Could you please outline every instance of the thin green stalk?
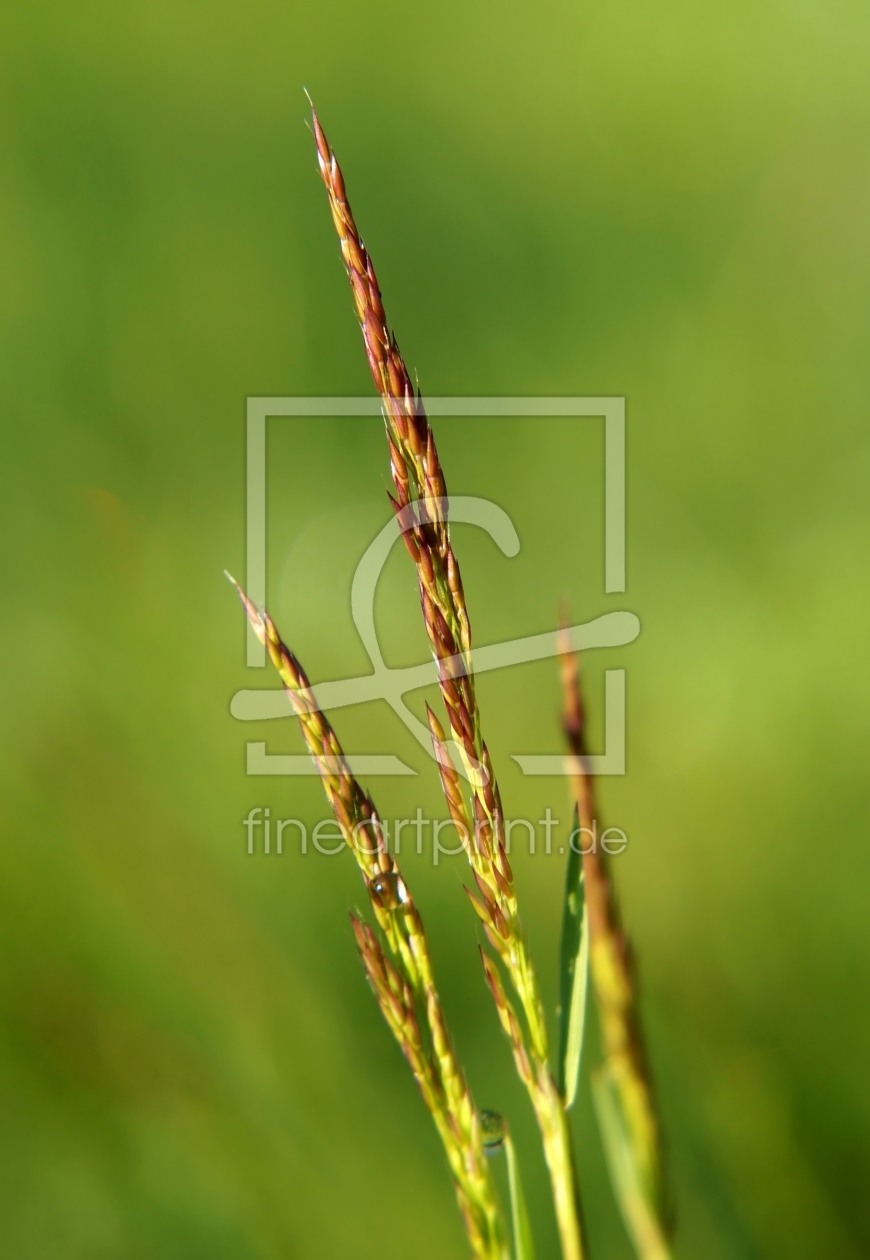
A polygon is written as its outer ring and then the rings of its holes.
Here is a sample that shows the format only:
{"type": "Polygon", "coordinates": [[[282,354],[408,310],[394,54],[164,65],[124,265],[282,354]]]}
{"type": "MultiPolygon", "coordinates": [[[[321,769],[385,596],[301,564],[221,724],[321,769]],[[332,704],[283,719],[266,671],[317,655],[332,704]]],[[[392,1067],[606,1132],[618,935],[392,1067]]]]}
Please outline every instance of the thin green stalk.
{"type": "Polygon", "coordinates": [[[511,1206],[512,1231],[514,1242],[515,1260],[535,1260],[534,1244],[520,1175],[518,1159],[511,1135],[508,1131],[505,1138],[505,1146],[511,1206]]]}
{"type": "Polygon", "coordinates": [[[514,1058],[529,1068],[520,1073],[528,1090],[540,1128],[553,1191],[564,1260],[583,1260],[585,1254],[581,1210],[574,1172],[570,1133],[563,1103],[550,1070],[548,1037],[538,983],[525,941],[505,845],[504,815],[489,754],[483,736],[471,665],[471,633],[459,567],[450,541],[446,484],[421,397],[415,390],[387,321],[373,265],[354,222],[339,165],[316,116],[312,111],[318,159],[354,298],[370,369],[383,403],[395,496],[392,500],[406,546],[416,566],[425,624],[439,668],[440,687],[460,763],[469,786],[470,810],[453,769],[444,734],[430,713],[430,723],[442,771],[442,781],[473,871],[479,895],[470,894],[489,941],[507,971],[523,1011],[525,1028],[514,1019],[514,1058]]]}

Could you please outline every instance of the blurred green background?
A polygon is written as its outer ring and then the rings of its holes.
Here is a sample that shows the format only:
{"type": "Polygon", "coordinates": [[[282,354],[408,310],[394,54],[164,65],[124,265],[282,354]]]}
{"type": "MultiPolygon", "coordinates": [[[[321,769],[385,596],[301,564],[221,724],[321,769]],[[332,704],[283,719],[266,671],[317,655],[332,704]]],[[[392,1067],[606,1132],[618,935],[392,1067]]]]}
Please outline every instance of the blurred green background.
{"type": "MultiPolygon", "coordinates": [[[[622,394],[628,413],[628,584],[625,596],[603,595],[600,422],[452,420],[436,427],[451,491],[488,495],[511,512],[524,545],[513,561],[468,527],[455,531],[477,643],[553,628],[564,598],[578,620],[626,606],[643,621],[637,643],[584,662],[594,745],[600,749],[604,667],[627,668],[628,774],[600,784],[601,815],[630,836],[616,867],[626,918],[640,956],[648,1031],[679,1199],[679,1257],[857,1257],[870,1254],[867,830],[870,308],[870,18],[858,0],[764,0],[760,3],[409,4],[31,3],[0,16],[0,163],[4,588],[0,909],[0,1253],[16,1260],[462,1256],[465,1247],[436,1135],[363,981],[346,915],[362,891],[350,856],[246,856],[242,819],[254,805],[311,822],[326,815],[317,781],[245,777],[245,741],[300,752],[292,721],[242,725],[228,714],[234,691],[275,681],[244,666],[244,619],[221,569],[243,575],[245,397],[373,392],[304,118],[307,84],[338,153],[405,355],[429,394],[622,394]]],[[[387,514],[387,458],[377,420],[274,421],[269,430],[269,580],[272,609],[315,680],[359,673],[367,664],[349,614],[350,575],[387,514]]],[[[518,1135],[541,1256],[556,1255],[555,1230],[535,1130],[482,982],[459,858],[435,870],[424,856],[406,864],[432,938],[448,1013],[479,1104],[506,1110],[518,1135]]],[[[510,816],[567,818],[564,784],[521,777],[511,753],[558,751],[556,667],[546,662],[482,678],[484,717],[510,816]]],[[[421,777],[370,783],[387,819],[439,807],[431,763],[381,703],[337,714],[338,732],[353,751],[399,754],[421,777]]],[[[563,858],[539,855],[514,862],[534,954],[552,1004],[563,858]]],[[[585,1087],[574,1119],[594,1258],[628,1258],[585,1087]]],[[[410,562],[395,553],[378,590],[377,621],[391,665],[426,659],[410,562]]]]}

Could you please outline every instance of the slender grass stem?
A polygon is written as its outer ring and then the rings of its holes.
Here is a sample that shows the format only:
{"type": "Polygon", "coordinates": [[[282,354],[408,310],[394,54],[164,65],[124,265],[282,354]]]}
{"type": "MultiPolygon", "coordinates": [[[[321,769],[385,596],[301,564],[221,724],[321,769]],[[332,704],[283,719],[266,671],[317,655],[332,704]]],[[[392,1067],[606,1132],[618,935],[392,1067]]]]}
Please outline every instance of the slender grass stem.
{"type": "Polygon", "coordinates": [[[524,1028],[511,1010],[510,1031],[515,1061],[530,1095],[541,1132],[553,1190],[564,1260],[585,1260],[580,1200],[574,1173],[569,1130],[562,1101],[550,1070],[547,1029],[537,980],[525,940],[505,846],[504,814],[490,756],[483,738],[471,662],[471,632],[459,565],[450,541],[446,483],[421,396],[412,383],[395,338],[388,325],[374,267],[354,221],[338,162],[313,109],[312,118],[319,164],[354,298],[370,369],[383,403],[395,496],[391,501],[403,527],[403,539],[416,568],[424,621],[439,668],[440,688],[452,734],[451,742],[469,788],[467,802],[442,728],[430,711],[430,723],[447,801],[465,844],[478,892],[468,892],[488,939],[509,976],[523,1012],[524,1028]]]}

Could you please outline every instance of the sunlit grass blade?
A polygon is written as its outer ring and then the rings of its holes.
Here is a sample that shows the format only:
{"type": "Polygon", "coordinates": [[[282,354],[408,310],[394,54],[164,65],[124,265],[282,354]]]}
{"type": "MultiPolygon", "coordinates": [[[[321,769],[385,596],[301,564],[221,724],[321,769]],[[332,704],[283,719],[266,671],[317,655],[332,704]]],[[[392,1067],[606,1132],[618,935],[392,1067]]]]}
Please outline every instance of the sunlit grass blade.
{"type": "MultiPolygon", "coordinates": [[[[597,1098],[601,1126],[610,1118],[607,1145],[616,1195],[639,1260],[659,1260],[668,1253],[667,1244],[672,1228],[671,1200],[659,1120],[656,1110],[649,1067],[644,1049],[637,977],[631,949],[622,923],[613,878],[605,849],[592,843],[582,855],[589,928],[589,967],[591,986],[597,1002],[602,1053],[612,1107],[599,1086],[597,1098]],[[627,1159],[635,1184],[633,1189],[624,1175],[619,1185],[615,1179],[627,1159]],[[615,1156],[625,1146],[624,1158],[615,1156]]],[[[596,815],[592,778],[585,748],[585,717],[579,682],[578,660],[566,645],[561,659],[564,696],[563,728],[574,763],[574,790],[582,836],[595,835],[596,815]]]]}
{"type": "MultiPolygon", "coordinates": [[[[571,1107],[577,1096],[584,1037],[589,959],[588,911],[586,903],[582,853],[572,843],[569,848],[567,868],[560,953],[560,989],[557,1082],[566,1108],[571,1107]]],[[[578,811],[575,805],[572,834],[577,834],[580,825],[578,811]]]]}
{"type": "Polygon", "coordinates": [[[515,1260],[534,1260],[534,1244],[524,1195],[516,1152],[509,1131],[505,1138],[505,1151],[507,1163],[515,1260]]]}
{"type": "Polygon", "coordinates": [[[625,1222],[637,1254],[645,1260],[671,1260],[670,1247],[660,1225],[661,1210],[656,1201],[655,1183],[638,1166],[636,1145],[632,1140],[623,1107],[623,1097],[611,1073],[605,1065],[592,1072],[592,1091],[610,1177],[625,1222]]]}

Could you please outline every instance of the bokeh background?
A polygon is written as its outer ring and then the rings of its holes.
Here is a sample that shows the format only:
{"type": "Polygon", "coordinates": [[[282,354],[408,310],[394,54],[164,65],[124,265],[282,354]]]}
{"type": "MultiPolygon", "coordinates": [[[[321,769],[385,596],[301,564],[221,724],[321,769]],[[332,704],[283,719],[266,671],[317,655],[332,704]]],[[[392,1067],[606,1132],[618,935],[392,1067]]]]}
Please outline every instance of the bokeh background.
{"type": "MultiPolygon", "coordinates": [[[[625,914],[641,960],[645,1010],[679,1207],[678,1257],[851,1259],[870,1254],[868,827],[868,520],[870,19],[859,0],[502,2],[272,4],[31,0],[2,10],[0,46],[3,630],[0,774],[5,798],[0,883],[0,1252],[17,1260],[462,1257],[465,1248],[435,1133],[360,974],[346,915],[362,894],[350,856],[246,855],[242,819],[254,805],[312,822],[325,815],[318,782],[245,776],[245,742],[300,752],[292,720],[242,726],[228,712],[234,691],[274,680],[245,666],[242,615],[221,570],[244,571],[244,406],[247,395],[372,393],[305,118],[304,83],[313,93],[338,154],[406,356],[430,394],[619,394],[628,412],[628,584],[625,596],[603,595],[601,423],[449,420],[437,429],[451,490],[490,496],[511,512],[524,545],[512,561],[471,528],[455,532],[478,643],[553,628],[564,599],[578,620],[627,606],[643,621],[636,644],[584,662],[593,745],[601,748],[602,669],[628,670],[628,774],[600,784],[600,814],[630,837],[616,868],[625,914]]],[[[274,613],[316,680],[360,673],[367,665],[349,614],[350,577],[363,548],[386,519],[387,458],[377,421],[275,421],[269,431],[269,592],[274,613]]],[[[407,868],[431,932],[447,1009],[479,1103],[508,1112],[518,1137],[541,1257],[558,1253],[538,1141],[481,979],[459,858],[434,869],[425,854],[407,868]]],[[[546,662],[481,679],[484,715],[509,815],[568,817],[563,783],[521,778],[511,753],[558,751],[556,667],[546,662]]],[[[380,702],[335,718],[349,748],[401,755],[420,777],[370,783],[387,819],[440,807],[430,761],[380,702]]],[[[534,954],[552,1004],[563,858],[539,855],[514,862],[534,954]]],[[[628,1258],[585,1086],[574,1121],[594,1257],[628,1258]]],[[[410,562],[394,554],[378,589],[378,626],[391,665],[426,659],[410,562]]]]}

